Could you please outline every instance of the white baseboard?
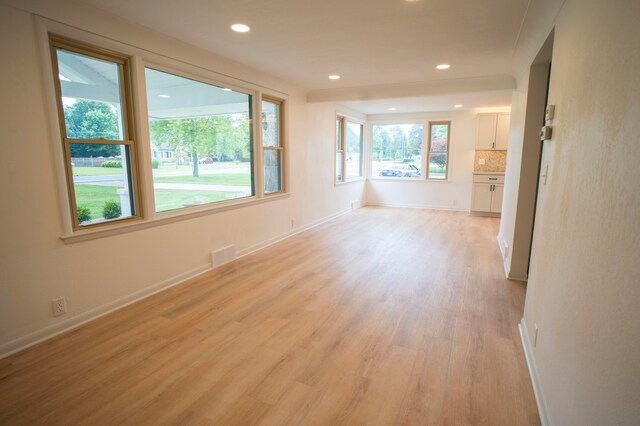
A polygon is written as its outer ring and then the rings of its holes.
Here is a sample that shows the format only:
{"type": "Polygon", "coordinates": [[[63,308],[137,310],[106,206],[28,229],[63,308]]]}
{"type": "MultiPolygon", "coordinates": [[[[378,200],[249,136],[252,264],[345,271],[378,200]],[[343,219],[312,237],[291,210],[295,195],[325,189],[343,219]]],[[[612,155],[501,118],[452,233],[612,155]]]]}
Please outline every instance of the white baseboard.
{"type": "Polygon", "coordinates": [[[468,210],[459,208],[453,208],[449,206],[438,206],[418,204],[409,204],[387,203],[383,203],[367,202],[365,206],[379,207],[402,208],[418,209],[439,210],[453,211],[468,212],[468,210]]]}
{"type": "Polygon", "coordinates": [[[511,273],[507,262],[506,253],[506,248],[503,240],[500,234],[497,237],[498,243],[502,257],[504,270],[506,278],[510,280],[528,282],[528,278],[526,275],[522,275],[511,273]]]}
{"type": "MultiPolygon", "coordinates": [[[[0,345],[0,359],[25,349],[94,320],[98,318],[186,281],[212,269],[211,264],[206,264],[170,278],[116,300],[94,308],[63,321],[46,327],[8,342],[0,345]]],[[[237,252],[237,258],[242,257],[327,222],[353,211],[349,208],[299,227],[280,235],[237,252]]]]}
{"type": "Polygon", "coordinates": [[[523,317],[519,325],[519,329],[525,356],[535,396],[541,424],[543,426],[552,426],[552,425],[544,396],[538,374],[533,353],[524,319],[523,317]]]}
{"type": "Polygon", "coordinates": [[[0,345],[0,359],[49,339],[129,305],[143,299],[186,281],[194,277],[210,270],[211,266],[207,264],[198,267],[160,282],[121,298],[84,312],[68,319],[41,329],[8,342],[0,345]]]}
{"type": "Polygon", "coordinates": [[[353,210],[349,208],[302,226],[296,228],[272,238],[239,251],[236,258],[239,258],[255,252],[272,245],[305,231],[335,219],[352,211],[353,210]]]}

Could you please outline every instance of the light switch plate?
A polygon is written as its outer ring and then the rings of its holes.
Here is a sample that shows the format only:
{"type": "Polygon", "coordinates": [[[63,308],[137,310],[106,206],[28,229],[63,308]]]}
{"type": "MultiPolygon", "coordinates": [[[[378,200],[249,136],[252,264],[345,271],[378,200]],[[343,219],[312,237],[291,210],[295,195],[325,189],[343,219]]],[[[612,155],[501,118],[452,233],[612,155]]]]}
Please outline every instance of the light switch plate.
{"type": "Polygon", "coordinates": [[[551,126],[544,126],[541,128],[540,135],[540,139],[543,141],[550,140],[552,136],[552,130],[551,126]]]}
{"type": "Polygon", "coordinates": [[[549,121],[554,119],[555,111],[555,105],[547,105],[545,112],[545,121],[549,121]]]}

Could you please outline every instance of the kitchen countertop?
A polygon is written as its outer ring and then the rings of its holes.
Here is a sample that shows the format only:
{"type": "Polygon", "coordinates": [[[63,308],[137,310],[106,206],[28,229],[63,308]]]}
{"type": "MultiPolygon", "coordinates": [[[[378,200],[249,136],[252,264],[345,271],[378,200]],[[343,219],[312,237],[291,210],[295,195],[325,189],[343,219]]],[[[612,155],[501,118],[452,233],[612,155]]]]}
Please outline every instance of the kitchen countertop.
{"type": "Polygon", "coordinates": [[[505,173],[503,170],[502,172],[498,171],[493,172],[491,171],[473,171],[473,174],[480,175],[505,175],[505,173]]]}

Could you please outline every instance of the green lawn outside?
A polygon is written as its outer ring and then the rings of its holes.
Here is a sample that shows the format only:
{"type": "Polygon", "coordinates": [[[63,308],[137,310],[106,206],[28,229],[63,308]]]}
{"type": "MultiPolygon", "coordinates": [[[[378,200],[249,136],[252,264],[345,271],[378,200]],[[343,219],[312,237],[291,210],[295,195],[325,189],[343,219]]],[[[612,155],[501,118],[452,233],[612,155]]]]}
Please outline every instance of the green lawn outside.
{"type": "Polygon", "coordinates": [[[73,166],[73,172],[74,176],[91,176],[114,175],[122,175],[123,173],[122,168],[117,168],[95,167],[87,167],[73,166]]]}
{"type": "MultiPolygon", "coordinates": [[[[250,168],[250,163],[246,162],[241,162],[237,163],[232,161],[233,162],[218,162],[210,164],[199,164],[198,166],[199,170],[224,170],[245,169],[250,168]]],[[[180,171],[192,173],[193,167],[190,165],[180,165],[176,166],[175,164],[162,164],[156,169],[154,169],[154,172],[171,172],[180,171]]]]}
{"type": "MultiPolygon", "coordinates": [[[[235,198],[234,196],[239,194],[231,192],[200,190],[185,190],[157,189],[154,191],[156,206],[156,211],[166,211],[184,207],[184,204],[210,203],[235,198]]],[[[116,191],[118,188],[114,186],[104,186],[98,185],[78,184],[75,187],[77,205],[88,207],[91,212],[91,219],[97,219],[102,218],[102,212],[103,206],[106,201],[111,201],[120,202],[120,198],[116,191]]]]}
{"type": "MultiPolygon", "coordinates": [[[[73,166],[73,172],[74,176],[98,176],[107,175],[122,174],[123,172],[122,168],[91,167],[85,166],[73,166]]],[[[221,162],[210,164],[199,164],[199,170],[205,171],[210,170],[226,170],[230,171],[237,170],[246,170],[251,167],[249,163],[221,162]]],[[[183,172],[191,174],[193,169],[191,165],[180,165],[176,167],[175,165],[160,165],[157,169],[153,169],[154,173],[171,172],[183,172]]]]}
{"type": "Polygon", "coordinates": [[[247,186],[251,186],[251,174],[247,173],[240,174],[238,173],[216,174],[200,175],[199,177],[187,176],[177,176],[155,177],[154,180],[155,183],[168,183],[191,184],[218,185],[226,185],[247,186]]]}
{"type": "Polygon", "coordinates": [[[114,186],[88,185],[81,184],[75,185],[76,203],[79,206],[88,207],[91,211],[91,218],[93,219],[102,218],[102,210],[105,201],[114,201],[119,203],[120,198],[116,191],[118,188],[114,186]]]}
{"type": "Polygon", "coordinates": [[[234,198],[231,192],[200,190],[183,190],[161,189],[154,189],[155,201],[155,207],[157,212],[183,208],[186,203],[194,204],[201,203],[203,204],[226,200],[234,198]]]}

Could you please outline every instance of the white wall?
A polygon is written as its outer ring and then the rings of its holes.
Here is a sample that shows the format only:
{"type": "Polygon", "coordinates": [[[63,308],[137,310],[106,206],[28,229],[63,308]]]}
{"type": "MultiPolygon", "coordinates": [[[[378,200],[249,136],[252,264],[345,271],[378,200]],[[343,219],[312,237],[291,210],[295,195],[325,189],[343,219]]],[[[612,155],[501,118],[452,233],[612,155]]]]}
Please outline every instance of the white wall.
{"type": "Polygon", "coordinates": [[[108,38],[112,44],[122,43],[196,66],[205,74],[210,70],[248,82],[287,94],[290,197],[115,235],[67,245],[60,238],[68,227],[61,175],[62,165],[55,159],[59,137],[51,125],[55,112],[50,106],[50,73],[46,73],[37,20],[31,13],[0,5],[0,50],[5,63],[0,69],[1,98],[0,102],[3,154],[0,158],[0,189],[3,199],[0,210],[0,355],[49,335],[208,268],[209,252],[233,244],[239,252],[246,252],[290,233],[292,220],[299,229],[350,209],[352,199],[362,199],[364,182],[337,187],[333,184],[334,105],[306,105],[303,90],[254,70],[164,36],[79,6],[56,1],[12,2],[47,17],[108,38]],[[50,299],[63,295],[68,299],[68,315],[52,318],[50,299]]]}
{"type": "MultiPolygon", "coordinates": [[[[640,86],[637,79],[640,66],[640,5],[637,1],[567,0],[554,20],[560,2],[534,2],[528,19],[532,21],[525,25],[516,57],[519,89],[527,86],[527,73],[535,55],[555,24],[555,36],[548,103],[556,105],[553,140],[545,143],[542,162],[549,165],[549,179],[540,190],[524,315],[525,341],[531,355],[535,381],[541,396],[543,416],[553,425],[637,425],[640,418],[640,268],[640,189],[640,86]],[[538,329],[537,344],[533,347],[536,324],[538,329]]],[[[519,93],[514,99],[509,154],[507,168],[507,189],[517,187],[518,145],[522,143],[522,120],[527,95],[519,93]]],[[[505,205],[501,233],[507,239],[513,235],[511,216],[518,196],[509,189],[505,194],[505,205]]]]}
{"type": "Polygon", "coordinates": [[[450,162],[449,180],[444,182],[421,180],[409,180],[372,177],[367,181],[366,194],[366,201],[368,205],[446,209],[466,211],[470,210],[472,183],[472,175],[474,163],[477,111],[464,111],[440,112],[415,114],[395,114],[373,115],[368,116],[370,134],[371,123],[387,124],[400,123],[425,123],[425,129],[424,144],[427,140],[428,121],[436,121],[451,120],[450,162]]]}

